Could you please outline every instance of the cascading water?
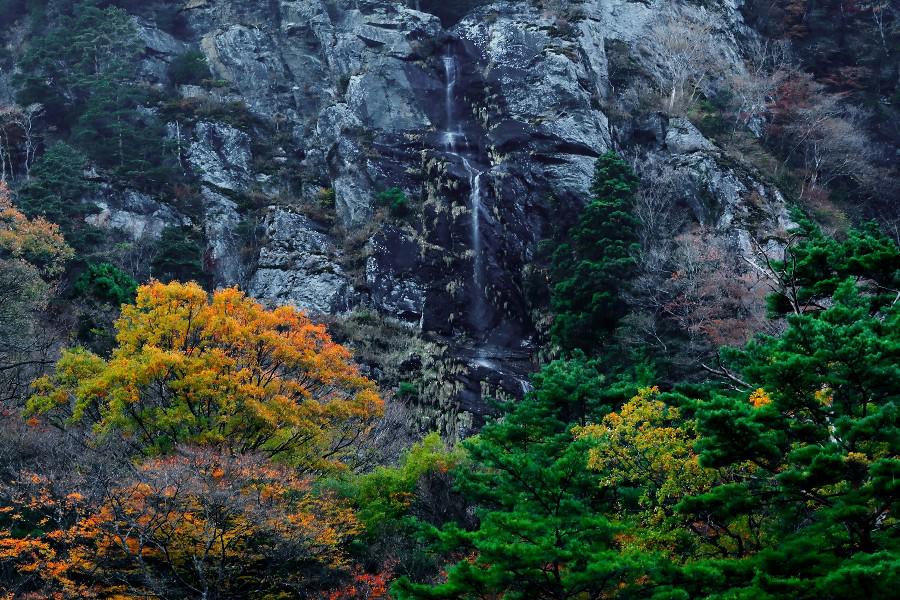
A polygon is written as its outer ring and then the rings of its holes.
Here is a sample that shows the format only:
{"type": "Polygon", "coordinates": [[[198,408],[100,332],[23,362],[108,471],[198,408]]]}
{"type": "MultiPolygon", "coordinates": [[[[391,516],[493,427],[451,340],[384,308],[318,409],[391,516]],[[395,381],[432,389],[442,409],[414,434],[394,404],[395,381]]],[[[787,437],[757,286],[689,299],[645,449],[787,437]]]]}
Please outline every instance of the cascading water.
{"type": "Polygon", "coordinates": [[[456,150],[456,139],[458,135],[458,131],[455,124],[453,99],[458,74],[458,70],[456,60],[453,55],[448,54],[443,57],[443,62],[445,74],[445,104],[446,122],[444,136],[444,142],[448,151],[455,154],[456,150]]]}
{"type": "Polygon", "coordinates": [[[466,158],[462,157],[469,178],[470,190],[471,232],[471,247],[473,254],[473,283],[475,290],[475,309],[474,316],[478,319],[485,317],[485,279],[481,236],[480,229],[482,196],[481,181],[483,173],[474,169],[466,158]]]}
{"type": "MultiPolygon", "coordinates": [[[[491,342],[494,313],[487,299],[487,276],[482,234],[482,220],[490,217],[483,207],[485,170],[479,170],[478,165],[482,164],[474,146],[469,143],[457,98],[457,88],[460,81],[460,67],[454,47],[450,45],[442,59],[445,79],[445,126],[440,139],[444,151],[461,165],[469,185],[468,203],[470,211],[470,247],[472,254],[472,264],[470,302],[467,312],[467,321],[471,330],[483,338],[475,340],[468,356],[470,364],[481,377],[490,377],[504,385],[518,387],[518,393],[524,396],[530,391],[531,385],[524,373],[529,370],[510,366],[527,361],[527,357],[491,342]]],[[[476,392],[480,397],[482,393],[480,379],[476,392]]]]}
{"type": "Polygon", "coordinates": [[[461,124],[457,123],[455,116],[455,90],[459,73],[457,58],[449,51],[443,58],[445,77],[445,101],[446,121],[443,142],[448,153],[459,159],[467,175],[470,190],[469,205],[471,215],[470,246],[473,253],[473,268],[472,279],[474,294],[471,321],[479,329],[484,327],[487,316],[487,305],[485,295],[485,275],[482,246],[481,231],[482,196],[482,171],[477,170],[463,153],[469,150],[465,142],[461,151],[458,142],[462,140],[466,142],[461,124]]]}

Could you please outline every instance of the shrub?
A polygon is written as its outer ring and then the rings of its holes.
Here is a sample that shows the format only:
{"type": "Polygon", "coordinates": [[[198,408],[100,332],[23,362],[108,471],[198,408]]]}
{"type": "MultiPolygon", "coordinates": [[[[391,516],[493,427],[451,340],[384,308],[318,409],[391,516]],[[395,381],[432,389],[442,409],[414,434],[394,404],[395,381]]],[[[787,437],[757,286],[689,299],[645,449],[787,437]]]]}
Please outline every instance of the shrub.
{"type": "Polygon", "coordinates": [[[418,391],[417,387],[413,382],[404,381],[399,384],[396,394],[398,398],[403,400],[410,399],[414,399],[418,397],[418,391]]]}
{"type": "Polygon", "coordinates": [[[205,80],[210,79],[211,75],[206,57],[202,52],[196,50],[192,50],[178,56],[170,63],[168,71],[169,77],[173,84],[178,85],[199,85],[205,80]]]}
{"type": "Polygon", "coordinates": [[[326,187],[321,187],[318,191],[318,198],[320,205],[323,209],[334,209],[336,201],[336,193],[334,188],[326,187]]]}
{"type": "Polygon", "coordinates": [[[395,217],[402,217],[408,212],[408,200],[403,190],[397,187],[392,187],[379,193],[376,198],[377,205],[387,207],[391,215],[395,217]]]}
{"type": "Polygon", "coordinates": [[[115,305],[119,305],[133,302],[137,288],[137,282],[130,276],[110,263],[101,263],[97,264],[91,263],[85,271],[79,276],[74,285],[74,290],[77,295],[84,296],[89,296],[100,301],[115,305]]]}

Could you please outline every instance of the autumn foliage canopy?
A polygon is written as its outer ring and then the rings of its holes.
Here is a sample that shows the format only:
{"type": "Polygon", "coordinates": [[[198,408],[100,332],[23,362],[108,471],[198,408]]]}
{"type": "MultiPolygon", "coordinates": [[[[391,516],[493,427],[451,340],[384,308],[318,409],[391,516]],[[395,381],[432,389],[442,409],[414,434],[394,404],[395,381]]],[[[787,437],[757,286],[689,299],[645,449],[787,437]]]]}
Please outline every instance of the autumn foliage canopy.
{"type": "Polygon", "coordinates": [[[222,289],[209,296],[198,284],[154,282],[139,288],[135,304],[125,306],[116,325],[118,345],[108,360],[80,348],[64,352],[54,375],[38,380],[27,410],[62,426],[81,424],[89,426],[97,443],[117,434],[145,455],[166,454],[182,443],[222,447],[237,453],[259,452],[303,468],[318,471],[339,468],[341,453],[380,415],[382,403],[372,382],[359,374],[346,349],[331,340],[323,326],[313,324],[304,314],[289,306],[268,310],[236,289],[222,289]]]}

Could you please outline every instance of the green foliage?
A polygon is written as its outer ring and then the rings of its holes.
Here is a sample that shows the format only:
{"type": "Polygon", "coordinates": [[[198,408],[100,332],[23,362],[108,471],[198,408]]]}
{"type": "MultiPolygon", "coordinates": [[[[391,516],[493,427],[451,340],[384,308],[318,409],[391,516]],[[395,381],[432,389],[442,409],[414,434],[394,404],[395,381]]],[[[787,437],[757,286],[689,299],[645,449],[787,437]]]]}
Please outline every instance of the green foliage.
{"type": "Polygon", "coordinates": [[[53,222],[63,225],[84,213],[85,209],[81,202],[82,197],[91,191],[94,187],[83,177],[87,159],[76,149],[62,142],[57,142],[46,151],[32,168],[31,178],[19,191],[17,205],[29,216],[41,215],[53,222]]]}
{"type": "Polygon", "coordinates": [[[768,298],[770,313],[776,315],[823,310],[828,304],[832,296],[848,277],[858,282],[862,292],[872,297],[871,309],[873,313],[894,302],[900,287],[900,248],[879,230],[876,224],[870,223],[860,229],[852,229],[843,242],[827,236],[803,214],[796,212],[793,217],[800,225],[792,232],[792,242],[787,249],[785,260],[772,262],[772,268],[781,288],[768,298]]]}
{"type": "Polygon", "coordinates": [[[703,97],[698,103],[692,121],[697,123],[699,129],[709,138],[713,138],[730,132],[729,124],[724,117],[725,106],[725,101],[722,100],[715,103],[703,97]]]}
{"type": "Polygon", "coordinates": [[[168,73],[173,84],[178,85],[199,85],[205,80],[210,79],[211,75],[205,55],[201,52],[196,50],[192,50],[178,56],[170,62],[168,73]]]}
{"type": "Polygon", "coordinates": [[[602,597],[623,588],[640,587],[633,577],[641,566],[630,557],[620,554],[616,537],[619,528],[605,516],[610,499],[600,484],[600,476],[587,468],[587,440],[573,440],[572,427],[605,412],[606,406],[598,399],[598,384],[603,381],[596,364],[580,360],[554,362],[534,378],[535,390],[520,403],[506,406],[504,419],[488,424],[478,437],[463,442],[470,461],[455,472],[457,487],[466,498],[477,503],[478,528],[467,531],[451,524],[436,532],[444,550],[458,551],[472,556],[448,568],[446,582],[438,585],[415,584],[404,578],[394,587],[399,598],[471,598],[500,597],[511,599],[602,597]]]}
{"type": "Polygon", "coordinates": [[[473,528],[448,525],[434,531],[441,551],[467,557],[449,568],[444,583],[426,585],[401,578],[395,588],[400,598],[555,598],[653,595],[657,598],[728,598],[811,599],[891,598],[895,593],[900,552],[900,485],[898,409],[900,394],[900,305],[897,301],[898,247],[871,225],[849,233],[845,240],[831,239],[803,219],[785,260],[772,266],[782,287],[778,292],[801,310],[792,311],[781,336],[760,336],[743,349],[724,350],[722,364],[728,385],[681,386],[676,394],[647,389],[609,415],[622,393],[604,382],[597,364],[579,358],[552,363],[534,377],[535,389],[520,405],[508,406],[505,419],[487,425],[479,437],[464,442],[469,462],[455,473],[457,488],[476,508],[479,524],[473,528]],[[601,587],[612,580],[618,583],[614,590],[601,587]]]}
{"type": "Polygon", "coordinates": [[[78,150],[62,142],[57,142],[46,151],[35,164],[31,171],[31,177],[18,192],[17,203],[24,213],[30,216],[41,216],[59,225],[67,240],[77,248],[83,248],[97,240],[97,233],[84,224],[84,216],[96,212],[98,208],[91,203],[83,202],[83,198],[95,188],[84,176],[86,158],[78,150]]]}
{"type": "Polygon", "coordinates": [[[418,388],[413,382],[403,381],[399,383],[396,396],[401,399],[413,399],[418,397],[418,388]]]}
{"type": "Polygon", "coordinates": [[[353,544],[353,552],[363,564],[378,566],[390,561],[402,572],[419,577],[428,577],[438,569],[439,565],[420,539],[423,528],[465,518],[466,506],[459,496],[452,491],[450,471],[465,462],[465,455],[461,448],[449,448],[437,433],[432,433],[416,443],[401,456],[396,466],[383,466],[360,476],[346,478],[336,484],[343,486],[341,493],[352,501],[364,530],[353,544]]]}
{"type": "Polygon", "coordinates": [[[131,276],[109,263],[90,263],[74,282],[72,293],[78,300],[75,305],[78,312],[77,335],[78,342],[91,351],[103,356],[108,356],[114,347],[116,339],[114,322],[122,305],[133,303],[137,292],[137,283],[131,276]]]}
{"type": "Polygon", "coordinates": [[[137,289],[137,282],[130,276],[113,265],[106,263],[95,264],[91,263],[85,271],[79,276],[74,285],[75,294],[92,298],[109,304],[118,305],[133,302],[137,289]]]}
{"type": "Polygon", "coordinates": [[[153,115],[139,108],[149,100],[148,92],[138,79],[138,60],[141,47],[131,17],[124,10],[114,7],[101,8],[92,3],[80,3],[73,6],[71,15],[61,15],[56,27],[33,41],[29,50],[19,63],[20,72],[15,78],[21,89],[17,99],[24,105],[36,102],[44,104],[47,119],[62,131],[71,131],[72,141],[100,166],[111,169],[116,176],[147,189],[159,189],[172,175],[165,154],[163,128],[153,115]]]}
{"type": "Polygon", "coordinates": [[[410,507],[415,498],[416,488],[422,478],[435,473],[446,473],[455,466],[464,462],[464,454],[460,448],[450,450],[436,433],[431,433],[406,451],[396,467],[380,467],[356,480],[354,497],[360,507],[359,518],[370,529],[387,526],[386,524],[398,521],[410,512],[410,507]]]}
{"type": "Polygon", "coordinates": [[[152,272],[153,276],[163,282],[174,281],[195,281],[204,283],[207,279],[203,266],[203,247],[199,235],[190,228],[178,227],[167,227],[163,231],[157,246],[157,252],[152,262],[152,272]]]}
{"type": "Polygon", "coordinates": [[[142,189],[158,190],[177,177],[167,161],[167,147],[163,125],[151,114],[139,111],[138,106],[143,100],[143,94],[133,88],[122,88],[116,81],[108,80],[94,86],[91,97],[87,100],[72,132],[72,140],[101,166],[111,169],[116,177],[142,189]]]}
{"type": "Polygon", "coordinates": [[[391,215],[398,218],[403,217],[408,211],[408,200],[404,191],[400,188],[396,187],[392,187],[379,193],[376,198],[376,202],[378,206],[387,207],[391,215]]]}
{"type": "Polygon", "coordinates": [[[724,352],[725,363],[745,392],[717,393],[695,404],[702,464],[726,469],[742,463],[753,465],[751,470],[700,495],[684,500],[679,507],[688,520],[703,520],[723,559],[699,562],[685,571],[692,594],[708,595],[714,587],[731,597],[806,598],[887,598],[893,595],[900,543],[896,513],[900,509],[898,405],[900,398],[900,305],[886,302],[880,283],[897,276],[883,265],[896,263],[897,246],[871,230],[852,233],[842,244],[817,233],[794,249],[790,268],[800,291],[781,290],[816,307],[788,317],[788,328],[780,337],[762,336],[743,349],[724,352]]]}
{"type": "Polygon", "coordinates": [[[336,198],[336,193],[333,187],[321,187],[317,194],[320,206],[326,210],[332,210],[335,208],[336,198]]]}
{"type": "Polygon", "coordinates": [[[593,198],[584,208],[575,227],[569,232],[567,240],[556,248],[553,256],[551,305],[555,314],[552,332],[554,341],[565,350],[579,349],[589,352],[596,351],[606,342],[622,317],[627,314],[628,308],[621,295],[635,268],[634,256],[637,244],[636,221],[632,214],[633,198],[638,183],[630,167],[616,154],[609,152],[598,159],[591,191],[593,198]]]}
{"type": "Polygon", "coordinates": [[[18,98],[24,106],[37,101],[47,106],[48,118],[64,127],[77,120],[85,103],[96,88],[115,83],[117,89],[123,90],[134,82],[134,67],[139,48],[133,23],[127,13],[115,7],[101,9],[87,2],[75,6],[71,15],[61,15],[58,26],[35,40],[19,64],[22,71],[16,78],[21,87],[18,98]]]}
{"type": "Polygon", "coordinates": [[[224,123],[245,131],[260,124],[258,118],[252,114],[247,105],[241,101],[221,102],[212,99],[198,98],[183,98],[174,101],[163,103],[160,109],[161,118],[166,121],[178,121],[184,123],[194,124],[200,121],[216,121],[224,123]]]}

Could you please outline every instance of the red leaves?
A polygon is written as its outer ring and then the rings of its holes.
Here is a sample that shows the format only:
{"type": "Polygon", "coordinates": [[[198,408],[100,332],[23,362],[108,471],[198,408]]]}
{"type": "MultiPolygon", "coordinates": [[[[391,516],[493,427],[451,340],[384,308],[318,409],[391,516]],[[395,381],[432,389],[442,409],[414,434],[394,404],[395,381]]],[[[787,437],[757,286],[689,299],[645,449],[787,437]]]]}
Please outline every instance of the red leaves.
{"type": "Polygon", "coordinates": [[[390,600],[389,587],[394,575],[393,570],[395,565],[389,562],[378,572],[373,574],[362,571],[359,566],[354,567],[351,577],[351,582],[340,588],[329,592],[322,596],[322,600],[390,600]]]}

